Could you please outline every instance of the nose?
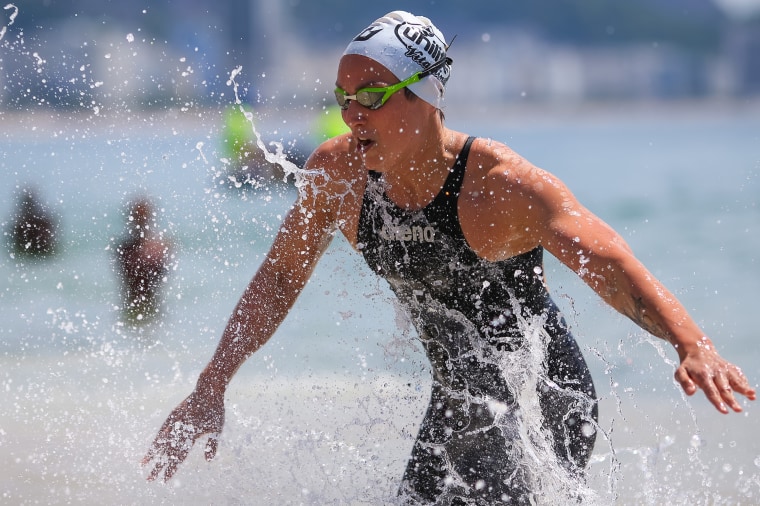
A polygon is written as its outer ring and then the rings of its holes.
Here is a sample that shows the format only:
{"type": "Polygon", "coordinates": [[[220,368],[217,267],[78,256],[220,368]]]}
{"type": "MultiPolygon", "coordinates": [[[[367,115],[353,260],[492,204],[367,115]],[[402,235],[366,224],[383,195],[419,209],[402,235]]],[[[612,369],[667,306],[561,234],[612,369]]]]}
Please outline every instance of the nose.
{"type": "Polygon", "coordinates": [[[366,113],[367,109],[356,102],[356,100],[349,100],[347,108],[341,111],[343,120],[351,129],[356,125],[360,125],[366,121],[366,113]]]}

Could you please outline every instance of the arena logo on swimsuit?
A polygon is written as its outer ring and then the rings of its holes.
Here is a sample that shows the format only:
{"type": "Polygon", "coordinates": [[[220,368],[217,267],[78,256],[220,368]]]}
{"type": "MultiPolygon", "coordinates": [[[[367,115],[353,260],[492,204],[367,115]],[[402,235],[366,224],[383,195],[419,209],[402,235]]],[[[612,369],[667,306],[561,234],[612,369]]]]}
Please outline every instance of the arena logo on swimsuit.
{"type": "Polygon", "coordinates": [[[389,241],[393,240],[403,242],[425,242],[432,243],[435,239],[435,229],[430,226],[420,227],[422,226],[404,226],[394,227],[386,225],[380,230],[379,234],[383,239],[389,241]]]}

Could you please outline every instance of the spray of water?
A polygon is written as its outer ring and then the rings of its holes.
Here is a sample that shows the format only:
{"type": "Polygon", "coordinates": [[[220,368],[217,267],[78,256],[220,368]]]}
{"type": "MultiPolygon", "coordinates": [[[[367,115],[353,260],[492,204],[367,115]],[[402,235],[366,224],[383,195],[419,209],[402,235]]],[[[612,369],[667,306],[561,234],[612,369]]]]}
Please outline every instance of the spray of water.
{"type": "Polygon", "coordinates": [[[261,152],[268,163],[275,164],[283,169],[283,182],[287,182],[289,176],[294,178],[296,188],[301,189],[306,183],[305,176],[315,171],[308,171],[298,166],[289,160],[284,152],[283,143],[274,140],[270,144],[274,146],[274,152],[270,152],[262,139],[260,134],[255,125],[255,120],[252,112],[245,109],[239,95],[239,85],[236,79],[243,69],[242,66],[238,66],[230,72],[229,78],[227,84],[232,87],[234,96],[234,103],[249,124],[256,141],[256,145],[261,152]]]}
{"type": "Polygon", "coordinates": [[[3,25],[0,29],[0,42],[4,37],[8,28],[14,23],[19,11],[17,7],[13,4],[8,4],[4,6],[4,10],[11,11],[8,17],[7,23],[3,25]]]}

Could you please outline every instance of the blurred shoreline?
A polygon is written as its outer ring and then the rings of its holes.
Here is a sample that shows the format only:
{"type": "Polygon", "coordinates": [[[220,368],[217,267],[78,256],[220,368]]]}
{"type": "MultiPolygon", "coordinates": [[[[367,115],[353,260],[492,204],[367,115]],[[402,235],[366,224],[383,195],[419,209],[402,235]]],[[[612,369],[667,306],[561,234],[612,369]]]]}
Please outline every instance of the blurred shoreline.
{"type": "MultiPolygon", "coordinates": [[[[505,125],[519,124],[527,126],[554,123],[648,120],[665,117],[671,120],[742,118],[754,119],[760,117],[760,97],[748,97],[744,99],[707,99],[571,102],[515,102],[492,104],[482,103],[464,104],[459,101],[445,105],[446,122],[449,127],[457,128],[457,124],[484,121],[489,123],[498,122],[505,125]]],[[[8,110],[0,112],[0,134],[9,137],[35,136],[44,133],[64,136],[84,133],[62,130],[73,125],[112,129],[121,137],[127,132],[136,131],[144,133],[176,128],[201,130],[221,128],[224,109],[232,104],[217,107],[202,106],[187,108],[129,110],[103,108],[98,111],[40,107],[24,111],[8,110]]],[[[307,132],[324,108],[319,104],[296,103],[291,106],[269,105],[254,107],[254,120],[260,133],[307,132]]],[[[189,133],[176,131],[174,135],[189,133]]]]}
{"type": "Polygon", "coordinates": [[[485,104],[474,104],[470,106],[455,105],[451,107],[449,122],[460,117],[469,120],[480,117],[497,118],[499,122],[522,122],[526,120],[530,122],[609,121],[613,122],[650,119],[663,116],[669,119],[712,118],[728,117],[735,118],[739,117],[756,118],[760,116],[760,97],[750,97],[741,100],[733,99],[709,99],[699,100],[687,99],[662,101],[652,100],[630,101],[559,102],[523,103],[517,102],[491,105],[485,104]]]}

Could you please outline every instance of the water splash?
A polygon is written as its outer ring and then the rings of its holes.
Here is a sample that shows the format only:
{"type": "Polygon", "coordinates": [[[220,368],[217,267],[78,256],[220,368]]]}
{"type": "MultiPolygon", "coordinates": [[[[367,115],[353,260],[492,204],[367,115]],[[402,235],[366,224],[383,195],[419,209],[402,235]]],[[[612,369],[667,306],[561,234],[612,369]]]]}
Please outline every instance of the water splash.
{"type": "Polygon", "coordinates": [[[8,22],[0,28],[0,42],[4,37],[8,28],[14,23],[17,16],[19,12],[18,8],[13,4],[7,4],[4,6],[4,10],[8,10],[12,11],[8,17],[8,22]]]}
{"type": "Polygon", "coordinates": [[[269,143],[274,146],[274,152],[270,152],[262,139],[260,134],[256,127],[253,113],[245,108],[239,94],[239,85],[236,79],[238,75],[242,72],[242,66],[239,66],[231,71],[227,84],[233,88],[234,99],[234,103],[249,124],[252,132],[254,134],[256,145],[263,155],[266,161],[271,164],[275,164],[283,169],[283,182],[287,182],[289,176],[294,178],[296,188],[302,189],[306,183],[305,175],[314,173],[318,171],[308,171],[299,167],[288,159],[284,151],[284,145],[276,140],[269,143]]]}

